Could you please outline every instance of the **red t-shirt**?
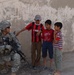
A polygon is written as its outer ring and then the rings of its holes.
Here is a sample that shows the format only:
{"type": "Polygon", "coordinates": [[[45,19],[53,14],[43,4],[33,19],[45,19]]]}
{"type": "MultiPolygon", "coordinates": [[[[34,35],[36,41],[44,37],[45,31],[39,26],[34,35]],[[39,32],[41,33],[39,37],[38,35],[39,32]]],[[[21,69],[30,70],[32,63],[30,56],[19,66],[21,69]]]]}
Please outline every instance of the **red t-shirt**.
{"type": "Polygon", "coordinates": [[[42,24],[36,25],[37,24],[33,22],[29,24],[26,26],[27,31],[28,30],[32,30],[31,37],[32,35],[32,42],[40,42],[41,40],[41,34],[38,36],[36,35],[38,31],[42,30],[43,31],[44,30],[44,26],[42,24]]]}
{"type": "Polygon", "coordinates": [[[51,29],[50,30],[44,29],[42,33],[42,37],[43,41],[52,42],[53,42],[53,41],[54,35],[53,37],[54,33],[54,31],[55,30],[51,29]]]}

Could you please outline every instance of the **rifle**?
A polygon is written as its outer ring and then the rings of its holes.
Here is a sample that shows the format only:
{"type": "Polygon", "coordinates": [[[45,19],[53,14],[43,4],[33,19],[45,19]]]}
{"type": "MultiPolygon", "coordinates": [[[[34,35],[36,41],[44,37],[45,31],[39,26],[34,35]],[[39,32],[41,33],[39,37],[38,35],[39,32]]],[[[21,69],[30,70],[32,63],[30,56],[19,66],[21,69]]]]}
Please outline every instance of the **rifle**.
{"type": "Polygon", "coordinates": [[[29,66],[29,63],[26,59],[26,57],[24,53],[20,50],[18,50],[18,46],[16,42],[14,40],[10,41],[9,40],[8,36],[4,41],[9,45],[13,46],[12,47],[11,53],[12,51],[18,53],[21,57],[22,60],[26,61],[26,62],[29,66]]]}

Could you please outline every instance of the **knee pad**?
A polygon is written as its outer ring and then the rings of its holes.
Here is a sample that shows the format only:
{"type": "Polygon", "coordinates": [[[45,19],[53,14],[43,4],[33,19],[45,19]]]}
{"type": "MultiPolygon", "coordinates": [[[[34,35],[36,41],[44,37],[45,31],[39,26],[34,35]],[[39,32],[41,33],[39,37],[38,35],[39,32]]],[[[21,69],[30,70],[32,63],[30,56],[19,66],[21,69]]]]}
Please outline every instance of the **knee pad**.
{"type": "Polygon", "coordinates": [[[20,61],[20,55],[17,53],[15,53],[13,57],[14,60],[18,60],[19,59],[20,61]]]}

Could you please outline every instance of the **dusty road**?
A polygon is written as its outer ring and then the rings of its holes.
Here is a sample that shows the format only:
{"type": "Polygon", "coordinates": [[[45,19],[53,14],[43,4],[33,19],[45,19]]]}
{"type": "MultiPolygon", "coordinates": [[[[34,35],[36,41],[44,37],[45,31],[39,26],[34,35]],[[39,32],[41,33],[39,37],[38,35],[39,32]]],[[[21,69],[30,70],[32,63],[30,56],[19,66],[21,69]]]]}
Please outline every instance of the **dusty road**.
{"type": "MultiPolygon", "coordinates": [[[[66,53],[63,53],[63,61],[62,70],[62,74],[60,75],[74,75],[74,52],[70,52],[66,53]]],[[[41,70],[41,69],[34,70],[25,65],[26,66],[21,67],[21,68],[18,73],[18,75],[48,75],[53,75],[51,74],[50,73],[49,69],[45,70],[41,70]]],[[[47,57],[47,65],[49,68],[49,62],[47,57]]],[[[10,75],[10,73],[8,74],[2,74],[5,75],[10,75]]],[[[29,59],[29,61],[30,61],[30,60],[29,59]]],[[[42,60],[41,61],[42,63],[42,60]]]]}

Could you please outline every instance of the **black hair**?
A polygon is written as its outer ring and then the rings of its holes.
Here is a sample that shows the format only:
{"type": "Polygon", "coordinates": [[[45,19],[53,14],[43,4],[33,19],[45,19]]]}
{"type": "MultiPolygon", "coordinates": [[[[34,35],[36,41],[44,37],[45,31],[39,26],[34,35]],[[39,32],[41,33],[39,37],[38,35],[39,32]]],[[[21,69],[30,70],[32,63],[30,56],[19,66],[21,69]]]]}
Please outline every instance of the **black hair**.
{"type": "Polygon", "coordinates": [[[52,21],[51,20],[47,20],[46,19],[45,24],[47,24],[51,25],[52,23],[52,21]]]}
{"type": "Polygon", "coordinates": [[[57,22],[53,25],[59,27],[60,27],[60,30],[63,26],[61,22],[57,22]]]}

